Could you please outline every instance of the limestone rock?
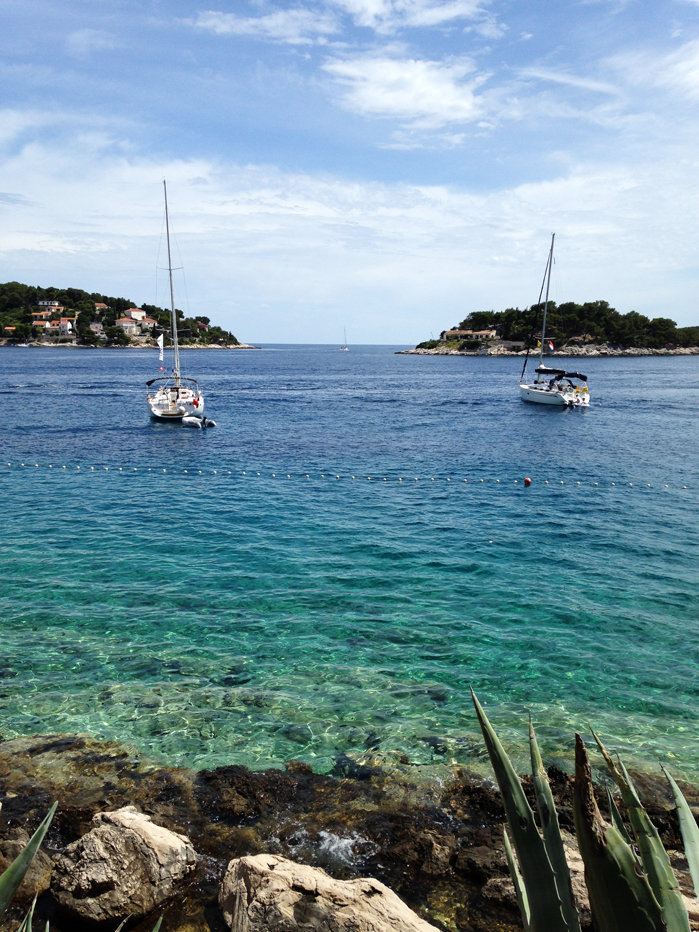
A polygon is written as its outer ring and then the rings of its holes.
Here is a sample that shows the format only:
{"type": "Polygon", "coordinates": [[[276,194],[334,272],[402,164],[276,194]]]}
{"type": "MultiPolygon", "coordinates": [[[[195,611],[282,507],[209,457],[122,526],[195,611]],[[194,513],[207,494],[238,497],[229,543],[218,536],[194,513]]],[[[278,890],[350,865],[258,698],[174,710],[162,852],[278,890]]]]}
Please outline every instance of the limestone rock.
{"type": "Polygon", "coordinates": [[[305,932],[312,929],[321,929],[325,932],[436,932],[435,927],[421,919],[401,901],[397,895],[377,880],[363,879],[340,881],[329,877],[323,870],[300,864],[276,855],[258,855],[236,859],[230,862],[221,887],[219,901],[227,927],[233,932],[305,932]]]}
{"type": "Polygon", "coordinates": [[[130,806],[115,811],[98,813],[93,817],[91,830],[79,840],[68,846],[56,863],[52,885],[57,901],[64,910],[80,920],[95,923],[145,915],[172,893],[176,883],[193,870],[196,864],[196,854],[188,839],[153,823],[149,817],[130,806]]]}

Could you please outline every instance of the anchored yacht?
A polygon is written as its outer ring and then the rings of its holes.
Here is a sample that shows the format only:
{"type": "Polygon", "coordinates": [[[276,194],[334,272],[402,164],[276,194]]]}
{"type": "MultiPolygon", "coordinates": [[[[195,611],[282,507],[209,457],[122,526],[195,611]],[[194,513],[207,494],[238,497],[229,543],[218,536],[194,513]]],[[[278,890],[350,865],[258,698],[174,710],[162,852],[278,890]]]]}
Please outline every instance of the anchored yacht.
{"type": "MultiPolygon", "coordinates": [[[[555,237],[553,233],[538,304],[540,303],[545,284],[546,288],[540,344],[539,364],[535,370],[537,378],[531,382],[525,381],[525,374],[529,353],[528,348],[519,382],[520,388],[520,396],[523,401],[557,406],[574,407],[588,407],[590,398],[587,384],[587,377],[577,371],[573,372],[545,366],[543,360],[544,349],[546,345],[545,333],[555,237]]],[[[553,344],[549,343],[549,348],[553,350],[553,344]]]]}
{"type": "Polygon", "coordinates": [[[168,421],[181,421],[186,417],[204,418],[204,397],[195,379],[183,377],[180,370],[177,324],[174,295],[169,228],[169,220],[166,182],[164,181],[165,212],[169,277],[174,364],[171,376],[155,378],[146,383],[149,390],[155,383],[163,382],[153,392],[147,391],[147,400],[152,416],[159,420],[168,421]]]}

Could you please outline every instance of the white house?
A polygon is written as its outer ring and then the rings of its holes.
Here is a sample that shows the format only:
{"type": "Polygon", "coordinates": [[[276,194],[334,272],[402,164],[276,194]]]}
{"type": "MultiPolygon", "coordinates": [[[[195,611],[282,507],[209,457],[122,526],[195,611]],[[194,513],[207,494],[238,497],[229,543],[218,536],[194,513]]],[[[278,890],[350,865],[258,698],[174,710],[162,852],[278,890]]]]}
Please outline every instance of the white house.
{"type": "Polygon", "coordinates": [[[53,310],[63,309],[59,304],[58,300],[45,300],[37,302],[39,307],[44,307],[49,308],[53,310]]]}
{"type": "Polygon", "coordinates": [[[121,328],[126,335],[131,336],[137,335],[140,331],[135,320],[129,317],[122,317],[115,320],[115,325],[121,328]]]}
{"type": "Polygon", "coordinates": [[[129,318],[136,321],[141,321],[147,317],[147,311],[137,308],[131,308],[124,311],[124,317],[129,318]]]}
{"type": "Polygon", "coordinates": [[[76,318],[60,318],[59,323],[59,329],[60,335],[72,335],[74,331],[74,325],[76,318]]]}

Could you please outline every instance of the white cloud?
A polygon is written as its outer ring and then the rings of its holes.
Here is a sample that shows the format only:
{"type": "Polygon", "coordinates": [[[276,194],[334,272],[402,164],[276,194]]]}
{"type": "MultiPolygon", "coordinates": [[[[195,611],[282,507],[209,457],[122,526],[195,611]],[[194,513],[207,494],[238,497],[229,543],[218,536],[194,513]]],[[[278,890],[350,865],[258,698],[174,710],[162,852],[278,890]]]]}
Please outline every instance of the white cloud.
{"type": "Polygon", "coordinates": [[[680,91],[690,98],[695,99],[699,98],[699,41],[695,40],[684,44],[680,49],[661,60],[656,70],[657,80],[660,85],[680,91]]]}
{"type": "Polygon", "coordinates": [[[484,112],[483,102],[474,94],[477,88],[488,76],[475,74],[475,65],[468,59],[450,62],[380,57],[363,57],[344,60],[336,59],[325,62],[324,70],[347,89],[341,99],[345,108],[362,115],[388,117],[400,120],[414,128],[435,129],[448,124],[471,122],[480,118],[484,112]]]}
{"type": "Polygon", "coordinates": [[[338,6],[351,15],[356,25],[368,27],[380,32],[390,32],[402,26],[421,27],[435,26],[460,18],[472,18],[481,14],[483,5],[482,0],[449,0],[441,3],[434,0],[331,0],[338,6]]]}
{"type": "Polygon", "coordinates": [[[405,27],[424,28],[439,26],[458,19],[483,19],[474,28],[487,38],[498,38],[503,31],[492,16],[484,13],[484,0],[384,0],[325,0],[326,11],[322,12],[304,7],[281,9],[255,17],[245,17],[217,11],[201,11],[191,24],[219,35],[247,35],[269,40],[293,43],[310,43],[314,37],[332,35],[341,29],[335,14],[337,10],[349,15],[355,25],[370,28],[379,33],[388,34],[405,27]]]}
{"type": "Polygon", "coordinates": [[[580,77],[563,72],[537,67],[528,67],[520,71],[521,76],[572,87],[596,93],[615,95],[620,94],[620,89],[613,84],[586,77],[580,77]]]}
{"type": "Polygon", "coordinates": [[[339,27],[334,17],[326,13],[318,13],[302,8],[293,8],[274,12],[258,17],[241,17],[234,14],[212,11],[200,12],[193,23],[196,27],[210,31],[218,35],[245,35],[263,39],[292,44],[309,44],[321,37],[328,36],[338,32],[339,27]]]}

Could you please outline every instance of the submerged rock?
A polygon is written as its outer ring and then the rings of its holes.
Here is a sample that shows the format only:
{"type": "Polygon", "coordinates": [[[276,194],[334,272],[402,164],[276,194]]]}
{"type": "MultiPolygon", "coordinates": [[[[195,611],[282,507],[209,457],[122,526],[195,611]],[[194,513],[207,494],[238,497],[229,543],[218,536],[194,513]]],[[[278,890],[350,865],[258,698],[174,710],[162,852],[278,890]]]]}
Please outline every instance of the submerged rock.
{"type": "Polygon", "coordinates": [[[279,856],[260,855],[231,860],[222,885],[219,900],[226,925],[231,932],[294,932],[312,929],[322,929],[328,932],[436,932],[436,927],[421,919],[411,910],[387,887],[375,879],[343,881],[331,878],[322,869],[296,863],[279,856]]]}
{"type": "Polygon", "coordinates": [[[65,912],[83,922],[97,923],[145,915],[170,896],[176,884],[195,868],[197,858],[193,847],[187,838],[155,824],[148,816],[129,806],[116,811],[96,813],[92,821],[93,828],[80,839],[68,846],[56,863],[52,885],[57,901],[65,912]]]}

